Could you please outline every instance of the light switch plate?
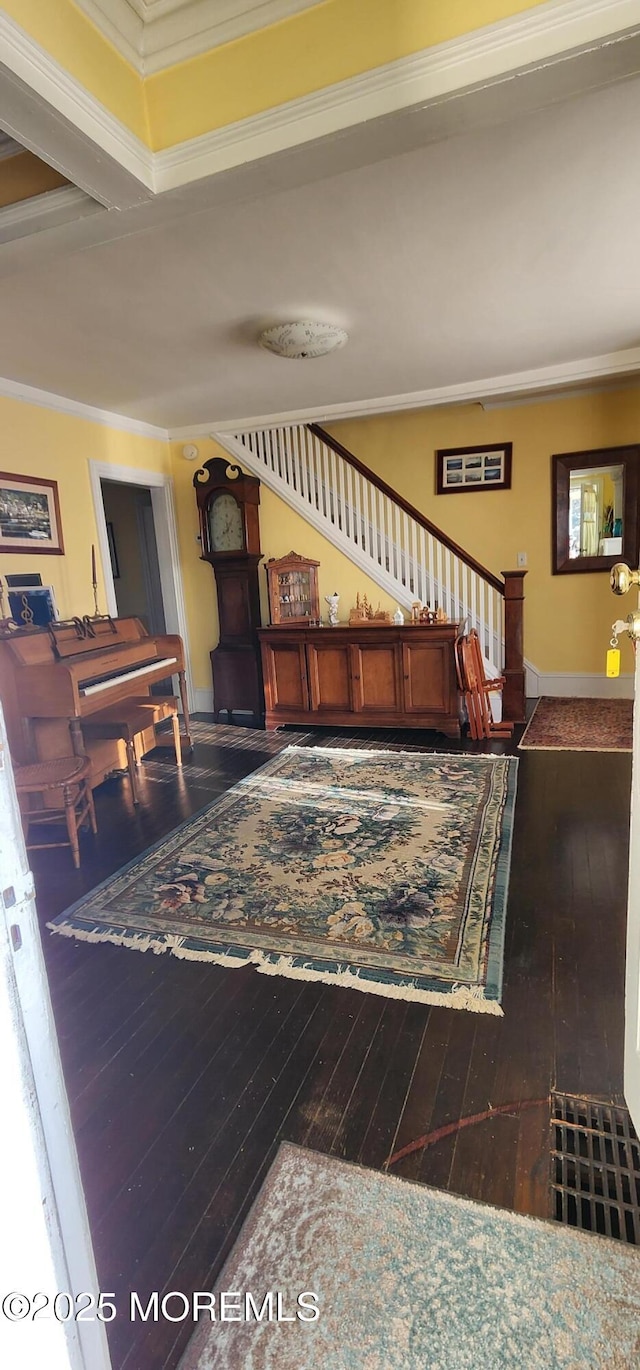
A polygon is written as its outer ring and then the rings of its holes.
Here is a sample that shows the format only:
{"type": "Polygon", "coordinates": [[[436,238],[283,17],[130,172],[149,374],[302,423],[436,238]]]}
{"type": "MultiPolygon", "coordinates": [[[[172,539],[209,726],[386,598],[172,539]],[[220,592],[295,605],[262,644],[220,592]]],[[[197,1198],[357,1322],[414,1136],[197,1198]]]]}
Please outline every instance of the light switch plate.
{"type": "Polygon", "coordinates": [[[527,566],[527,552],[517,552],[517,568],[523,568],[527,566]]]}

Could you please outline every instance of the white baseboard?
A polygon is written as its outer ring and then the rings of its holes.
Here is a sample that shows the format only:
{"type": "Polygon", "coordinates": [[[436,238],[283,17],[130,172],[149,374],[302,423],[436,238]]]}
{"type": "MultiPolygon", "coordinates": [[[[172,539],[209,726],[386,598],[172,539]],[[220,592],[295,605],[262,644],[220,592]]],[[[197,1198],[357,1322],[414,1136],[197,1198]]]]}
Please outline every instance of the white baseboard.
{"type": "Polygon", "coordinates": [[[549,696],[591,698],[634,698],[634,674],[625,673],[616,678],[607,678],[604,674],[541,672],[526,662],[526,697],[549,696]]]}
{"type": "Polygon", "coordinates": [[[212,713],[214,709],[214,701],[212,688],[194,688],[194,712],[203,713],[212,713]]]}

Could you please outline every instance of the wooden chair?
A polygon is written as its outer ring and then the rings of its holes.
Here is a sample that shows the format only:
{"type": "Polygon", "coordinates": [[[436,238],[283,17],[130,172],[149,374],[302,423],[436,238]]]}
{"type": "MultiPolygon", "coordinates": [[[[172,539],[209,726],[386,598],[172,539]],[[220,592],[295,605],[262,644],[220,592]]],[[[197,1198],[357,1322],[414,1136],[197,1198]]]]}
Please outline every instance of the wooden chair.
{"type": "Polygon", "coordinates": [[[92,793],[89,781],[91,766],[89,758],[85,756],[68,756],[15,767],[15,781],[18,795],[26,797],[28,807],[22,813],[27,849],[46,849],[70,845],[75,868],[80,868],[80,857],[78,834],[79,829],[88,818],[93,833],[98,832],[92,793]],[[28,840],[30,823],[41,825],[60,822],[65,819],[68,836],[67,841],[47,842],[32,842],[28,840]],[[32,807],[30,801],[32,795],[38,795],[42,801],[47,794],[62,790],[63,807],[48,807],[43,803],[38,807],[32,807]]]}
{"type": "Polygon", "coordinates": [[[134,804],[139,804],[137,776],[139,757],[135,740],[143,733],[166,719],[171,719],[176,764],[179,768],[182,764],[181,747],[178,713],[178,699],[174,696],[131,696],[82,720],[82,730],[85,741],[92,739],[116,739],[125,742],[128,770],[134,804]]]}
{"type": "Polygon", "coordinates": [[[477,632],[473,628],[468,634],[457,639],[455,649],[458,684],[466,705],[471,739],[478,740],[488,738],[507,738],[513,734],[513,724],[505,722],[496,723],[492,715],[489,697],[491,693],[502,691],[505,683],[504,677],[488,678],[485,673],[484,660],[477,632]]]}

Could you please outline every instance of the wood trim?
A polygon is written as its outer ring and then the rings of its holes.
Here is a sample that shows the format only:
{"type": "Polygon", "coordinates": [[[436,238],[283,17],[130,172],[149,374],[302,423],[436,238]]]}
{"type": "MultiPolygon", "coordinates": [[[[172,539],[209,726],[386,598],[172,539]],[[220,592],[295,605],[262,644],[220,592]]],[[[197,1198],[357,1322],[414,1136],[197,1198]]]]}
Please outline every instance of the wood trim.
{"type": "Polygon", "coordinates": [[[54,509],[57,533],[57,547],[43,547],[36,544],[17,547],[7,546],[2,543],[0,549],[1,554],[17,554],[30,556],[35,554],[54,555],[64,555],[64,543],[59,500],[58,485],[55,480],[16,473],[0,472],[0,480],[43,486],[49,491],[54,509]]]}
{"type": "Polygon", "coordinates": [[[503,442],[436,450],[436,495],[467,493],[479,493],[485,491],[505,490],[511,488],[512,455],[512,442],[503,442]],[[444,458],[452,456],[458,456],[462,457],[469,454],[480,454],[500,451],[504,452],[504,475],[501,481],[488,484],[461,484],[457,486],[447,486],[444,482],[444,458]]]}
{"type": "Polygon", "coordinates": [[[526,690],[525,666],[523,651],[523,624],[524,578],[528,572],[522,570],[502,572],[505,582],[505,658],[503,700],[503,709],[505,720],[512,722],[525,722],[526,690]]]}
{"type": "Polygon", "coordinates": [[[434,536],[455,555],[499,593],[504,595],[505,589],[503,582],[468,553],[373,471],[356,457],[328,432],[318,424],[312,423],[307,425],[310,431],[345,460],[428,532],[434,536]]]}
{"type": "Polygon", "coordinates": [[[635,568],[638,563],[640,548],[640,513],[638,505],[640,462],[640,444],[631,444],[622,446],[552,455],[552,571],[554,575],[609,571],[616,562],[623,560],[635,568]],[[624,494],[623,549],[621,553],[604,556],[586,556],[570,559],[568,524],[570,475],[571,471],[615,465],[624,467],[624,494]]]}

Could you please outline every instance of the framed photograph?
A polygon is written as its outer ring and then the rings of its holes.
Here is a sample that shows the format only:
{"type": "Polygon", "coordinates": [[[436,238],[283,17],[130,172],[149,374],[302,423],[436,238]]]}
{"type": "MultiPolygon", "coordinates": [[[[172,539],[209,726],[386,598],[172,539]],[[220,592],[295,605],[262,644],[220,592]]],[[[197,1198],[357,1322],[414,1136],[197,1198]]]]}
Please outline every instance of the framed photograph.
{"type": "Polygon", "coordinates": [[[120,578],[119,564],[113,526],[113,522],[107,521],[106,525],[109,550],[112,573],[114,580],[120,578]]]}
{"type": "Polygon", "coordinates": [[[62,555],[64,551],[57,485],[55,481],[0,472],[0,552],[12,552],[34,554],[48,553],[62,555]]]}
{"type": "Polygon", "coordinates": [[[506,443],[454,449],[440,449],[436,451],[436,493],[440,494],[470,491],[477,492],[487,489],[511,489],[512,443],[506,443]]]}

